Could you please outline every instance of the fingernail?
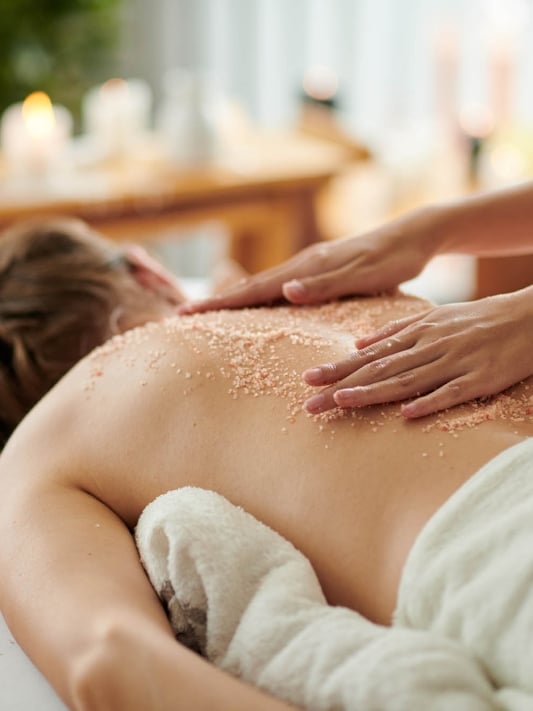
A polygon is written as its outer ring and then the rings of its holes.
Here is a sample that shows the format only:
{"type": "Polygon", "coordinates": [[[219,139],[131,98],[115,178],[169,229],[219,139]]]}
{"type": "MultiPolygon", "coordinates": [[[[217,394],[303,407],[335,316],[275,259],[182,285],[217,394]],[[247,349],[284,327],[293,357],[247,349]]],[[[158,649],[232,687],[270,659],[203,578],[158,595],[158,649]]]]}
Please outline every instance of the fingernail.
{"type": "Polygon", "coordinates": [[[401,406],[401,412],[404,417],[409,417],[416,416],[418,408],[416,403],[412,402],[412,403],[405,404],[401,406]]]}
{"type": "Polygon", "coordinates": [[[317,413],[321,411],[326,403],[326,399],[324,395],[318,394],[312,397],[305,402],[305,406],[308,411],[312,413],[317,413]]]}
{"type": "Polygon", "coordinates": [[[291,280],[283,285],[283,292],[288,295],[292,297],[302,297],[306,295],[306,288],[304,284],[300,281],[296,280],[291,280]]]}
{"type": "Polygon", "coordinates": [[[322,381],[323,375],[322,369],[319,367],[315,367],[305,371],[303,374],[303,378],[310,384],[319,383],[322,381]]]}
{"type": "Polygon", "coordinates": [[[342,389],[344,390],[339,390],[334,393],[333,398],[338,405],[343,406],[353,404],[355,403],[354,390],[352,389],[342,389]]]}

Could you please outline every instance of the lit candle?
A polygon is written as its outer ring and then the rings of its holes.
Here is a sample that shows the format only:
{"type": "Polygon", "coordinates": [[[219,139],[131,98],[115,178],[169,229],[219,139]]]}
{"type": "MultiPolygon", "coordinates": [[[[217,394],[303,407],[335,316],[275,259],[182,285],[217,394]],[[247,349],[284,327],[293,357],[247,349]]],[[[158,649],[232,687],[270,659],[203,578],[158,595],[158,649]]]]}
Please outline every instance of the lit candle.
{"type": "Polygon", "coordinates": [[[459,37],[456,27],[451,24],[443,24],[438,27],[434,36],[434,56],[435,64],[434,68],[436,109],[439,124],[450,133],[455,132],[456,127],[458,70],[459,66],[459,37]]]}
{"type": "Polygon", "coordinates": [[[517,53],[521,47],[531,13],[528,0],[508,0],[504,2],[493,0],[484,7],[489,57],[489,76],[491,84],[491,92],[492,106],[498,128],[511,122],[513,110],[513,105],[514,76],[516,68],[517,53]]]}
{"type": "Polygon", "coordinates": [[[2,151],[11,175],[23,178],[42,178],[48,176],[52,171],[64,165],[65,156],[72,130],[72,119],[68,110],[61,106],[53,105],[49,97],[43,92],[38,91],[29,95],[23,103],[13,105],[6,110],[2,117],[0,132],[2,151]]]}
{"type": "Polygon", "coordinates": [[[495,35],[490,48],[490,64],[489,68],[491,80],[492,106],[497,118],[497,122],[499,126],[509,123],[512,115],[512,95],[515,65],[515,52],[513,41],[502,34],[501,36],[495,35]]]}
{"type": "Polygon", "coordinates": [[[149,126],[152,99],[151,90],[147,83],[138,79],[127,80],[114,78],[90,90],[83,99],[83,117],[85,130],[97,145],[98,149],[107,155],[118,156],[129,153],[144,137],[149,126]]]}
{"type": "Polygon", "coordinates": [[[472,187],[478,187],[480,166],[484,144],[494,130],[495,126],[494,114],[488,107],[482,104],[470,104],[463,108],[459,115],[459,124],[466,138],[468,147],[468,178],[472,187]]]}
{"type": "Polygon", "coordinates": [[[339,85],[339,81],[337,75],[332,70],[325,66],[317,65],[310,68],[305,75],[303,80],[304,98],[313,102],[334,108],[335,101],[339,85]]]}

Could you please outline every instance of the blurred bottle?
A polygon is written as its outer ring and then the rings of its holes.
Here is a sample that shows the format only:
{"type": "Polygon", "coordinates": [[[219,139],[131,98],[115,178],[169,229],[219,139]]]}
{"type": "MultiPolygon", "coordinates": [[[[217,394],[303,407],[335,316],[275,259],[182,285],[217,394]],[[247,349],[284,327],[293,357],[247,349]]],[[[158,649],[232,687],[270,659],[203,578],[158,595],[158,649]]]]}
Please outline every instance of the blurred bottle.
{"type": "Polygon", "coordinates": [[[163,84],[164,96],[155,124],[162,140],[167,157],[178,166],[186,168],[199,167],[212,163],[217,154],[218,138],[212,98],[204,79],[181,69],[174,69],[165,76],[163,84]]]}

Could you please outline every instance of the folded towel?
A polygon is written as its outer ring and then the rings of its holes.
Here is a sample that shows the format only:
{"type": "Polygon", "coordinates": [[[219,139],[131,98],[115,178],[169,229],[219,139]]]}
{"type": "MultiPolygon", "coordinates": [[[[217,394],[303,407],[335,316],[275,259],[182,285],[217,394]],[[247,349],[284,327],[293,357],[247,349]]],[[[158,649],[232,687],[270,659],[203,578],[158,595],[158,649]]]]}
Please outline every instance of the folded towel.
{"type": "Polygon", "coordinates": [[[461,643],[429,631],[377,626],[352,610],[327,605],[310,563],[288,541],[214,492],[186,487],[159,497],[144,510],[136,529],[136,539],[141,558],[152,583],[167,608],[177,639],[225,670],[293,704],[313,710],[396,711],[491,711],[498,709],[527,709],[518,691],[505,706],[477,658],[461,643]]]}

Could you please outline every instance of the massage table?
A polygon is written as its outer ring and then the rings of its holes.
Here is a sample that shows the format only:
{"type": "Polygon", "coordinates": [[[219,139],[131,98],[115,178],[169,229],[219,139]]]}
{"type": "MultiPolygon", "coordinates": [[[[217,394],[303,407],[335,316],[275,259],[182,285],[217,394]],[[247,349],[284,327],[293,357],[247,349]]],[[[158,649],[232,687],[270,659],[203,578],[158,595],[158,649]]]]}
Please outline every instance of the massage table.
{"type": "Polygon", "coordinates": [[[61,701],[47,681],[28,658],[15,641],[8,628],[2,615],[0,613],[0,707],[1,711],[67,711],[67,707],[61,701]]]}

